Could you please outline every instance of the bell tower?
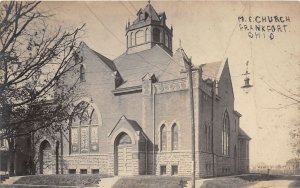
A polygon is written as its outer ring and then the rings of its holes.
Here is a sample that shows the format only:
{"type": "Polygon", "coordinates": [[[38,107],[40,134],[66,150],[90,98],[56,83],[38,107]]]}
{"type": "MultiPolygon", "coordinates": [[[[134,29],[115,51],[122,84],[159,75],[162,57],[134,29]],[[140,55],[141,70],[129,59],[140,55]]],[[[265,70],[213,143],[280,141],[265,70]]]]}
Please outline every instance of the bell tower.
{"type": "Polygon", "coordinates": [[[172,54],[172,46],[173,28],[170,29],[166,24],[166,20],[167,18],[165,12],[157,13],[149,1],[144,9],[140,9],[137,13],[137,17],[132,23],[128,22],[126,25],[127,50],[128,54],[134,53],[150,49],[157,44],[161,46],[164,49],[170,54],[172,54]]]}

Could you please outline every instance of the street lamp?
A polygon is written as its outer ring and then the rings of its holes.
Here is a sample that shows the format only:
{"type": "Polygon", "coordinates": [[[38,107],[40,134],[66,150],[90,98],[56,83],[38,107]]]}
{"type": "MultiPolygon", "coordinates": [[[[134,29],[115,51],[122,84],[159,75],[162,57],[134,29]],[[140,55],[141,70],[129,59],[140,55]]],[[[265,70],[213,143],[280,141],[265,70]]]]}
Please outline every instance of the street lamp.
{"type": "Polygon", "coordinates": [[[248,93],[249,92],[251,87],[252,87],[254,86],[250,84],[250,78],[247,76],[251,73],[248,72],[248,67],[249,61],[247,61],[246,64],[246,72],[243,74],[241,75],[245,75],[244,84],[241,88],[243,89],[245,93],[248,93]]]}

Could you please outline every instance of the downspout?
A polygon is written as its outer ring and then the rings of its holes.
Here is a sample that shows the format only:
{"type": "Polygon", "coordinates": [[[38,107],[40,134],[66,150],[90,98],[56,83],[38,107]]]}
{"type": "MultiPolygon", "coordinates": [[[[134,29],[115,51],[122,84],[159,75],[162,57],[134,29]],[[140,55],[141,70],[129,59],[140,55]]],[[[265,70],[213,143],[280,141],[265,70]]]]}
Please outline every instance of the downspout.
{"type": "Polygon", "coordinates": [[[55,162],[56,160],[55,165],[55,170],[56,174],[59,174],[59,141],[56,141],[55,144],[55,162]]]}
{"type": "Polygon", "coordinates": [[[63,150],[64,150],[63,146],[64,148],[63,144],[64,146],[63,141],[63,133],[61,128],[60,130],[60,145],[61,143],[60,150],[61,148],[60,158],[61,162],[60,160],[61,168],[61,174],[63,174],[64,169],[63,154],[63,150]]]}
{"type": "Polygon", "coordinates": [[[69,138],[69,142],[68,140],[69,144],[69,155],[71,155],[72,145],[71,141],[72,137],[71,136],[72,133],[71,130],[72,132],[71,128],[71,124],[68,124],[69,138]]]}
{"type": "Polygon", "coordinates": [[[212,136],[211,140],[212,144],[211,144],[212,160],[213,172],[213,176],[215,176],[215,161],[214,157],[215,159],[214,148],[214,105],[215,93],[215,89],[216,83],[214,80],[212,87],[211,93],[212,97],[212,105],[211,114],[212,130],[212,136]]]}
{"type": "Polygon", "coordinates": [[[153,93],[152,106],[153,120],[152,118],[153,122],[153,170],[152,168],[153,172],[152,172],[154,176],[156,172],[155,171],[155,94],[156,90],[154,86],[153,88],[153,93]]]}
{"type": "MultiPolygon", "coordinates": [[[[146,139],[146,175],[148,174],[148,140],[145,138],[146,139]]],[[[144,136],[145,137],[145,136],[144,136]]]]}

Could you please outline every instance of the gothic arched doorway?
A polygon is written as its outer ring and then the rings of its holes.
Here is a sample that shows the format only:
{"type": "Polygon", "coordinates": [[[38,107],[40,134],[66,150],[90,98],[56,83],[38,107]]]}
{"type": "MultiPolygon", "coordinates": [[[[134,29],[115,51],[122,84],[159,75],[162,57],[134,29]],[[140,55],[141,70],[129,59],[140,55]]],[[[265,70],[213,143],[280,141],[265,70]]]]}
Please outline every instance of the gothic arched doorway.
{"type": "Polygon", "coordinates": [[[131,139],[129,135],[123,132],[116,138],[115,145],[115,168],[116,166],[115,174],[118,175],[122,176],[127,175],[132,175],[133,173],[132,154],[132,143],[131,139]]]}
{"type": "Polygon", "coordinates": [[[51,174],[52,172],[51,168],[52,158],[51,147],[50,143],[46,140],[45,140],[41,143],[40,147],[40,151],[39,156],[40,160],[40,174],[51,174]]]}

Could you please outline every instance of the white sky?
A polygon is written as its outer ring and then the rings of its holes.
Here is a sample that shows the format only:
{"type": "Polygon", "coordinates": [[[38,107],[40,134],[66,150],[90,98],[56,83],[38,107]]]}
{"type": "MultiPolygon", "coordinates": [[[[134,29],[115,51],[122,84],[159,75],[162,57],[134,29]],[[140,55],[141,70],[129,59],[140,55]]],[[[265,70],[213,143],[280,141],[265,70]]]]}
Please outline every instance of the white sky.
{"type": "MultiPolygon", "coordinates": [[[[250,145],[250,159],[251,165],[261,162],[268,164],[284,164],[292,155],[289,143],[289,128],[294,120],[300,122],[299,104],[289,105],[295,102],[270,90],[270,86],[282,92],[300,100],[300,34],[299,30],[300,22],[300,4],[296,2],[199,2],[165,1],[161,2],[154,1],[150,2],[158,12],[165,11],[167,16],[167,24],[173,27],[173,52],[178,48],[180,39],[187,54],[192,57],[194,64],[206,63],[221,60],[228,56],[235,95],[235,107],[243,116],[241,120],[241,126],[249,135],[252,139],[250,145]],[[274,33],[275,38],[271,41],[267,38],[255,39],[249,39],[247,32],[239,31],[238,19],[240,15],[247,16],[289,16],[291,21],[287,25],[287,33],[274,33]],[[250,81],[254,86],[247,95],[241,88],[244,77],[240,75],[245,71],[246,63],[249,59],[250,81]],[[289,92],[299,94],[293,96],[289,92]]],[[[86,23],[86,32],[83,39],[91,48],[111,59],[115,58],[125,51],[125,25],[129,17],[131,22],[135,19],[135,15],[139,8],[144,8],[148,2],[142,1],[133,1],[131,2],[42,2],[42,8],[51,10],[56,16],[52,19],[59,22],[65,26],[72,26],[86,23]]]]}

